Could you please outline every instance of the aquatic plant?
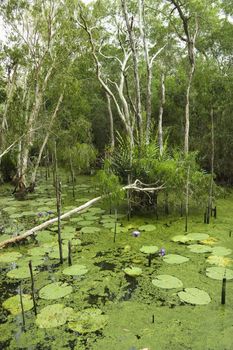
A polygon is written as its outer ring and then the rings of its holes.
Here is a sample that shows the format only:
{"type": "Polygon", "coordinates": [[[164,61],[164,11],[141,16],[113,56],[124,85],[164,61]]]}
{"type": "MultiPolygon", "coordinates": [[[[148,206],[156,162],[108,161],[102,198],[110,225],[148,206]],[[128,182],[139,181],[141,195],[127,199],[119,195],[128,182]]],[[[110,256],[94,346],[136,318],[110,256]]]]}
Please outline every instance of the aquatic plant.
{"type": "Polygon", "coordinates": [[[142,269],[138,267],[131,267],[129,268],[125,268],[124,270],[125,274],[130,276],[133,277],[137,277],[141,275],[142,273],[142,269]]]}
{"type": "Polygon", "coordinates": [[[0,253],[0,263],[8,263],[17,261],[21,256],[22,258],[22,254],[18,252],[7,252],[5,253],[0,253]]]}
{"type": "Polygon", "coordinates": [[[231,249],[219,246],[215,247],[212,248],[212,253],[213,255],[222,256],[226,256],[231,254],[232,252],[232,250],[231,249]]]}
{"type": "Polygon", "coordinates": [[[139,232],[141,231],[135,230],[134,230],[131,235],[134,237],[139,237],[141,233],[139,232]]]}
{"type": "MultiPolygon", "coordinates": [[[[15,295],[5,300],[2,304],[3,307],[9,311],[12,315],[16,315],[21,313],[22,311],[21,305],[20,302],[20,295],[15,295]]],[[[31,298],[31,295],[26,294],[22,294],[22,299],[24,311],[27,311],[32,309],[33,307],[33,302],[31,298]]]]}
{"type": "Polygon", "coordinates": [[[73,313],[73,309],[69,307],[66,307],[62,304],[52,304],[54,305],[49,305],[40,310],[40,312],[37,316],[36,319],[36,323],[39,328],[52,328],[60,326],[66,323],[68,319],[73,313]]]}
{"type": "Polygon", "coordinates": [[[164,274],[165,275],[158,275],[152,280],[152,284],[157,287],[165,289],[182,288],[183,286],[183,285],[182,281],[177,278],[173,276],[164,274]]]}
{"type": "Polygon", "coordinates": [[[54,300],[65,297],[71,293],[72,293],[72,287],[70,286],[66,283],[58,282],[56,282],[48,284],[39,290],[39,297],[43,299],[50,300],[54,300]]]}
{"type": "Polygon", "coordinates": [[[233,270],[222,267],[210,267],[206,269],[206,275],[212,279],[221,280],[225,277],[227,281],[228,280],[232,280],[233,278],[233,270]]]}
{"type": "Polygon", "coordinates": [[[176,254],[170,254],[166,255],[163,259],[163,261],[164,261],[169,264],[179,264],[184,263],[190,260],[189,259],[189,258],[176,254]]]}
{"type": "MultiPolygon", "coordinates": [[[[29,266],[24,266],[17,268],[13,269],[6,273],[9,278],[21,279],[30,278],[30,271],[28,267],[29,266]]],[[[34,269],[36,268],[33,268],[33,273],[34,275],[39,273],[40,272],[34,269]]]]}
{"type": "Polygon", "coordinates": [[[211,299],[208,293],[203,290],[196,288],[185,288],[184,291],[178,292],[178,295],[181,300],[187,303],[195,305],[205,305],[209,303],[210,303],[211,299]]]}
{"type": "Polygon", "coordinates": [[[205,253],[212,252],[212,247],[199,244],[193,244],[191,245],[190,245],[187,247],[191,252],[196,253],[205,253]]]}
{"type": "Polygon", "coordinates": [[[77,312],[72,315],[72,319],[73,320],[68,323],[68,328],[72,330],[81,334],[84,334],[98,331],[102,329],[106,326],[108,321],[108,317],[105,315],[103,315],[101,310],[99,309],[89,308],[82,311],[77,312]]]}
{"type": "Polygon", "coordinates": [[[73,265],[68,267],[63,270],[63,274],[67,275],[76,276],[80,276],[85,274],[89,271],[88,270],[85,265],[81,265],[75,264],[77,265],[73,265]]]}
{"type": "Polygon", "coordinates": [[[143,225],[139,227],[139,231],[151,232],[152,231],[156,230],[156,226],[151,224],[146,224],[148,225],[143,225]]]}
{"type": "Polygon", "coordinates": [[[221,256],[211,255],[213,256],[209,256],[206,261],[207,263],[221,267],[226,267],[224,266],[232,265],[233,263],[233,259],[224,257],[225,256],[221,256]]]}

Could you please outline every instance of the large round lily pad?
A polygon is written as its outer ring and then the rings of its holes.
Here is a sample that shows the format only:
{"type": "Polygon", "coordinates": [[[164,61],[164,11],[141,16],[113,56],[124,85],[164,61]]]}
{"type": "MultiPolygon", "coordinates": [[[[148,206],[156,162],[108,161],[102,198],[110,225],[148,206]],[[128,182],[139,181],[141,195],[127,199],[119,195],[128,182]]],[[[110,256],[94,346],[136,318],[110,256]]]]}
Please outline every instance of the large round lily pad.
{"type": "MultiPolygon", "coordinates": [[[[8,277],[18,279],[30,278],[30,271],[28,266],[23,266],[18,268],[10,270],[7,274],[8,277]]],[[[33,268],[33,275],[37,274],[40,272],[33,268]]]]}
{"type": "Polygon", "coordinates": [[[196,253],[205,253],[212,252],[212,247],[204,245],[198,244],[192,244],[194,245],[190,245],[187,247],[191,252],[196,253]]]}
{"type": "Polygon", "coordinates": [[[156,246],[142,246],[140,249],[141,252],[145,254],[155,254],[158,250],[159,248],[156,246]]]}
{"type": "Polygon", "coordinates": [[[88,270],[85,265],[81,265],[77,264],[75,265],[73,265],[68,267],[63,270],[63,274],[67,275],[76,276],[80,276],[85,274],[89,271],[88,270]]]}
{"type": "Polygon", "coordinates": [[[36,320],[36,324],[37,324],[39,328],[50,328],[57,327],[66,323],[68,318],[73,314],[73,309],[68,307],[64,307],[64,305],[62,304],[52,304],[54,305],[49,305],[43,308],[37,316],[36,320]]]}
{"type": "Polygon", "coordinates": [[[175,277],[170,275],[159,275],[154,279],[152,280],[152,284],[156,286],[157,287],[166,289],[181,288],[183,287],[183,285],[182,281],[175,277]]]}
{"type": "Polygon", "coordinates": [[[188,240],[187,235],[177,235],[173,237],[172,238],[171,240],[175,242],[185,243],[188,242],[189,238],[188,240]]]}
{"type": "Polygon", "coordinates": [[[233,278],[233,270],[222,267],[210,267],[206,269],[206,275],[212,279],[221,280],[222,280],[225,276],[227,280],[232,280],[233,278]]]}
{"type": "MultiPolygon", "coordinates": [[[[7,299],[3,302],[2,306],[10,312],[11,314],[16,315],[20,313],[22,313],[21,312],[20,295],[16,295],[7,299]]],[[[23,294],[22,297],[24,311],[27,311],[32,309],[33,307],[33,302],[30,295],[26,294],[23,294]]]]}
{"type": "Polygon", "coordinates": [[[81,229],[81,233],[85,233],[86,234],[91,233],[89,234],[94,233],[98,233],[100,230],[100,228],[96,227],[92,226],[94,227],[84,227],[81,229]]]}
{"type": "Polygon", "coordinates": [[[102,311],[99,309],[90,308],[83,311],[78,312],[72,316],[73,320],[68,323],[68,328],[72,330],[81,334],[84,334],[98,331],[102,329],[106,326],[108,320],[107,316],[103,315],[102,316],[102,311]]]}
{"type": "Polygon", "coordinates": [[[231,254],[232,252],[232,250],[231,249],[219,246],[215,247],[212,248],[212,253],[213,255],[222,256],[226,256],[231,254]]]}
{"type": "MultiPolygon", "coordinates": [[[[60,253],[59,249],[58,244],[56,244],[56,248],[55,246],[49,253],[49,257],[52,259],[59,259],[60,257],[60,253]]],[[[68,246],[63,243],[62,246],[62,255],[65,260],[68,256],[68,246]]]]}
{"type": "Polygon", "coordinates": [[[199,241],[204,240],[209,238],[209,235],[204,233],[190,233],[186,235],[186,238],[190,241],[199,241]]]}
{"type": "Polygon", "coordinates": [[[207,261],[207,263],[218,266],[223,267],[230,265],[232,265],[233,263],[233,259],[224,257],[225,256],[220,256],[212,255],[208,257],[206,261],[207,261]]]}
{"type": "Polygon", "coordinates": [[[189,258],[179,255],[173,254],[169,254],[167,255],[163,258],[163,262],[164,261],[169,264],[179,264],[189,261],[189,258]]]}
{"type": "Polygon", "coordinates": [[[44,243],[54,242],[56,239],[57,238],[53,235],[51,235],[49,231],[42,231],[37,234],[36,239],[38,242],[43,244],[44,243]]]}
{"type": "Polygon", "coordinates": [[[17,261],[17,260],[23,255],[18,252],[4,252],[6,253],[1,253],[0,256],[0,263],[8,263],[17,261]]]}
{"type": "Polygon", "coordinates": [[[143,225],[139,227],[139,231],[143,231],[150,232],[156,230],[156,226],[155,225],[147,224],[148,225],[143,225]]]}
{"type": "Polygon", "coordinates": [[[39,293],[39,297],[43,299],[50,300],[55,300],[66,296],[72,293],[72,287],[70,286],[66,283],[58,282],[54,282],[56,283],[51,283],[47,285],[40,289],[39,293]]]}
{"type": "Polygon", "coordinates": [[[125,274],[126,274],[132,277],[137,277],[141,275],[142,273],[142,269],[138,267],[131,267],[129,268],[125,268],[124,270],[125,274]]]}
{"type": "Polygon", "coordinates": [[[23,257],[17,261],[17,265],[21,267],[26,266],[24,267],[28,266],[30,260],[32,262],[32,266],[34,267],[39,266],[44,264],[45,260],[43,257],[39,256],[25,256],[27,257],[23,257]]]}
{"type": "MultiPolygon", "coordinates": [[[[113,228],[114,230],[115,226],[115,222],[113,221],[109,222],[107,222],[103,224],[104,228],[111,229],[113,228]]],[[[117,229],[120,228],[121,224],[117,222],[116,227],[117,225],[117,229]]]]}
{"type": "Polygon", "coordinates": [[[81,220],[83,221],[79,221],[78,224],[80,226],[84,227],[91,226],[94,222],[95,221],[87,220],[81,220]]]}
{"type": "Polygon", "coordinates": [[[205,305],[209,303],[211,301],[210,297],[207,292],[204,291],[197,288],[185,288],[185,290],[178,293],[179,298],[183,301],[190,304],[197,305],[205,305]]]}

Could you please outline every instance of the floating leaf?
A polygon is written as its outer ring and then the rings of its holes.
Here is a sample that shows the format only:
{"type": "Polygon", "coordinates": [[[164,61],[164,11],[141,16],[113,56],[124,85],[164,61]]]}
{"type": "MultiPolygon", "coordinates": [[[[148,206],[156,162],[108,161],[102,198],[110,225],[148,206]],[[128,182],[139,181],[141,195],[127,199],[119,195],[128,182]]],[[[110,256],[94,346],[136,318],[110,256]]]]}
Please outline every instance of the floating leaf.
{"type": "Polygon", "coordinates": [[[190,304],[197,305],[204,305],[208,304],[211,300],[207,292],[204,291],[197,288],[185,288],[185,290],[178,293],[179,298],[183,301],[190,304]]]}
{"type": "Polygon", "coordinates": [[[30,260],[32,262],[32,266],[39,266],[44,264],[45,260],[43,257],[39,256],[27,256],[25,257],[24,257],[17,261],[17,265],[21,267],[26,266],[24,265],[28,266],[30,260]]]}
{"type": "Polygon", "coordinates": [[[88,211],[89,212],[96,214],[99,213],[97,214],[101,214],[105,212],[106,211],[102,209],[97,207],[91,207],[93,208],[89,208],[88,211]]]}
{"type": "Polygon", "coordinates": [[[189,261],[189,258],[179,255],[173,254],[169,254],[167,255],[163,258],[163,262],[164,261],[169,264],[179,264],[189,261]]]}
{"type": "MultiPolygon", "coordinates": [[[[60,259],[60,253],[59,248],[57,243],[55,247],[53,247],[53,248],[49,253],[49,257],[52,259],[60,259]]],[[[62,255],[65,260],[68,256],[68,246],[63,243],[62,246],[62,255]]]]}
{"type": "Polygon", "coordinates": [[[147,254],[155,254],[158,250],[159,248],[156,246],[142,246],[140,249],[141,252],[147,254]]]}
{"type": "Polygon", "coordinates": [[[198,241],[202,240],[210,238],[209,237],[209,235],[208,234],[200,233],[190,233],[186,235],[186,236],[189,241],[198,241]]]}
{"type": "Polygon", "coordinates": [[[156,286],[157,287],[166,289],[181,288],[183,287],[183,285],[182,281],[175,277],[170,275],[159,275],[154,279],[152,280],[152,284],[156,286]]]}
{"type": "Polygon", "coordinates": [[[94,223],[94,221],[84,220],[81,221],[80,222],[79,220],[78,225],[83,227],[90,226],[94,223]]]}
{"type": "Polygon", "coordinates": [[[210,237],[206,239],[200,241],[200,243],[209,245],[213,245],[219,240],[213,237],[210,237]]]}
{"type": "Polygon", "coordinates": [[[108,320],[107,316],[103,315],[102,314],[102,310],[90,308],[83,311],[78,312],[72,316],[73,320],[72,321],[68,323],[68,327],[72,330],[81,334],[92,333],[90,332],[95,332],[102,329],[106,326],[108,320]]]}
{"type": "Polygon", "coordinates": [[[54,244],[53,246],[51,242],[51,245],[47,246],[49,245],[43,245],[39,247],[34,247],[28,250],[28,254],[34,256],[42,256],[51,251],[54,249],[54,244]]]}
{"type": "Polygon", "coordinates": [[[229,280],[233,279],[233,270],[222,267],[210,267],[206,269],[206,275],[211,278],[214,279],[218,280],[222,280],[224,277],[225,276],[227,280],[229,280]]]}
{"type": "Polygon", "coordinates": [[[8,252],[4,253],[0,253],[0,263],[8,263],[17,261],[21,256],[22,258],[22,254],[21,254],[18,252],[8,252]]]}
{"type": "MultiPolygon", "coordinates": [[[[18,268],[10,270],[7,274],[8,277],[11,278],[19,279],[30,278],[30,271],[28,266],[23,266],[18,268]]],[[[33,273],[34,275],[40,272],[38,271],[33,268],[33,273]]]]}
{"type": "Polygon", "coordinates": [[[124,270],[125,274],[126,274],[132,277],[137,277],[141,275],[142,273],[142,269],[137,267],[131,267],[129,268],[125,268],[124,270]]]}
{"type": "Polygon", "coordinates": [[[63,270],[63,274],[67,275],[76,276],[80,276],[85,274],[89,271],[88,270],[85,265],[81,265],[75,264],[77,265],[73,265],[68,267],[63,270]]]}
{"type": "Polygon", "coordinates": [[[39,297],[43,299],[49,300],[58,299],[66,296],[72,293],[72,287],[70,286],[66,283],[58,282],[54,282],[56,283],[51,283],[47,285],[40,289],[39,293],[39,297]]]}
{"type": "MultiPolygon", "coordinates": [[[[102,225],[106,228],[110,229],[115,228],[115,222],[113,221],[105,223],[102,225]]],[[[120,228],[121,224],[117,222],[117,228],[120,228]]]]}
{"type": "Polygon", "coordinates": [[[93,233],[97,233],[101,230],[97,227],[93,227],[95,226],[91,227],[84,227],[81,229],[81,233],[85,233],[86,234],[91,233],[89,234],[93,233]]]}
{"type": "Polygon", "coordinates": [[[68,319],[73,313],[73,309],[69,307],[64,307],[64,305],[62,304],[52,304],[54,305],[49,305],[43,308],[37,316],[36,320],[36,324],[41,328],[51,328],[60,326],[66,323],[68,319]]]}
{"type": "Polygon", "coordinates": [[[57,238],[48,231],[42,231],[37,234],[36,239],[39,243],[45,243],[54,242],[56,239],[57,238]]]}
{"type": "Polygon", "coordinates": [[[156,230],[156,226],[154,225],[150,225],[152,224],[148,225],[150,224],[146,225],[143,225],[139,227],[139,231],[143,231],[150,232],[156,230]]]}
{"type": "Polygon", "coordinates": [[[207,263],[218,266],[223,267],[230,265],[232,265],[233,263],[233,259],[229,258],[228,258],[221,256],[211,255],[213,256],[209,256],[206,261],[207,261],[207,263]]]}
{"type": "Polygon", "coordinates": [[[177,242],[186,243],[188,240],[187,235],[178,235],[174,236],[171,240],[175,242],[177,242]]]}
{"type": "Polygon", "coordinates": [[[191,252],[196,253],[205,253],[212,252],[212,247],[207,246],[199,244],[192,244],[194,245],[190,245],[187,247],[191,252]]]}
{"type": "MultiPolygon", "coordinates": [[[[117,231],[116,229],[117,233],[124,233],[128,232],[128,229],[125,227],[121,226],[117,226],[117,231]]],[[[115,231],[115,227],[111,229],[111,232],[114,233],[115,231]]]]}
{"type": "Polygon", "coordinates": [[[232,250],[228,248],[217,246],[218,247],[213,247],[212,253],[213,255],[222,256],[226,256],[231,254],[232,252],[232,250]]]}
{"type": "MultiPolygon", "coordinates": [[[[11,314],[16,315],[20,313],[22,313],[21,312],[20,295],[16,295],[9,298],[3,302],[2,306],[10,312],[11,314]]],[[[33,307],[33,302],[30,295],[26,294],[22,294],[22,298],[24,311],[27,311],[32,309],[33,307]]]]}

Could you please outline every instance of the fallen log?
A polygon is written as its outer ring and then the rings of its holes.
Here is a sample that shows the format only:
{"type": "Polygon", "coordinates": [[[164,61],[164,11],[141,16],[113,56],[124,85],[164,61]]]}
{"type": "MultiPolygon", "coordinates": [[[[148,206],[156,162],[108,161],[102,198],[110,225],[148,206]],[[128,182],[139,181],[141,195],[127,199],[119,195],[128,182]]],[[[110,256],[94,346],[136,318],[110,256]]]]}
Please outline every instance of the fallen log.
{"type": "MultiPolygon", "coordinates": [[[[46,228],[50,225],[58,221],[57,217],[49,220],[27,231],[21,235],[13,237],[0,243],[0,250],[4,247],[9,244],[18,242],[30,236],[35,234],[41,230],[46,228]]],[[[100,196],[91,200],[80,206],[75,208],[68,212],[61,215],[61,220],[67,218],[76,213],[78,213],[85,209],[89,207],[100,200],[104,196],[100,196]]]]}
{"type": "MultiPolygon", "coordinates": [[[[1,249],[10,244],[18,242],[30,236],[35,234],[41,230],[46,228],[50,225],[58,221],[58,217],[56,217],[45,222],[29,230],[18,236],[13,237],[0,243],[0,249],[1,249]]],[[[152,193],[150,192],[158,191],[162,189],[164,189],[164,185],[163,185],[156,187],[149,187],[151,185],[143,184],[140,180],[136,180],[135,182],[129,185],[122,187],[123,192],[125,190],[142,191],[152,193]]],[[[65,219],[88,208],[98,201],[107,197],[107,195],[103,195],[94,198],[82,205],[73,209],[68,212],[61,215],[61,220],[65,219]]]]}

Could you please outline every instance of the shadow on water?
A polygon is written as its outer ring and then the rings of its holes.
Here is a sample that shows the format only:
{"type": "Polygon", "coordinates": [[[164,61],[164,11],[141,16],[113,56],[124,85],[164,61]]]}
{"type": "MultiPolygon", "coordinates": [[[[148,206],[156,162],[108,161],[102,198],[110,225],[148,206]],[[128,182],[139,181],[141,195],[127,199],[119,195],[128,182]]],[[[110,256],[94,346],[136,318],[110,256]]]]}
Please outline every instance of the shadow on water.
{"type": "Polygon", "coordinates": [[[114,271],[116,266],[116,264],[114,264],[104,260],[105,261],[97,262],[99,263],[95,263],[93,264],[97,266],[100,267],[101,270],[107,270],[114,271]]]}
{"type": "Polygon", "coordinates": [[[122,296],[121,301],[127,301],[131,299],[133,293],[136,289],[138,285],[138,283],[136,279],[136,278],[129,276],[126,275],[125,277],[128,283],[128,284],[124,289],[125,293],[123,297],[122,296]]]}

